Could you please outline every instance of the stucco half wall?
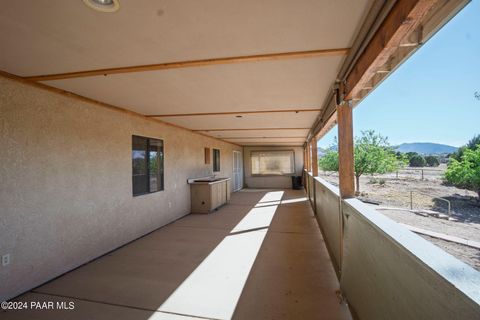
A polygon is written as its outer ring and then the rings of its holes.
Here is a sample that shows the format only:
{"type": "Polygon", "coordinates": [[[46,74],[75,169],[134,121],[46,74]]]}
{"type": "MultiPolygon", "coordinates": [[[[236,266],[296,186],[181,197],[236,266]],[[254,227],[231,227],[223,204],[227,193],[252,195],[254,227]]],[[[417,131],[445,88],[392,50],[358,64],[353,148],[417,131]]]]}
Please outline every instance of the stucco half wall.
{"type": "Polygon", "coordinates": [[[256,176],[252,175],[251,160],[251,151],[256,151],[288,150],[293,150],[295,155],[295,176],[302,176],[303,166],[303,147],[283,146],[256,146],[254,147],[244,147],[244,168],[245,186],[252,188],[292,188],[292,183],[291,176],[256,176]]]}
{"type": "Polygon", "coordinates": [[[136,115],[100,106],[36,87],[0,76],[0,182],[0,255],[10,254],[11,264],[0,269],[0,301],[13,297],[187,214],[190,212],[190,192],[187,179],[212,174],[212,165],[204,163],[204,147],[221,149],[221,172],[216,175],[232,178],[232,160],[233,150],[243,151],[241,147],[197,134],[136,115]],[[137,197],[132,196],[131,140],[132,134],[163,139],[165,155],[165,190],[137,197]]]}

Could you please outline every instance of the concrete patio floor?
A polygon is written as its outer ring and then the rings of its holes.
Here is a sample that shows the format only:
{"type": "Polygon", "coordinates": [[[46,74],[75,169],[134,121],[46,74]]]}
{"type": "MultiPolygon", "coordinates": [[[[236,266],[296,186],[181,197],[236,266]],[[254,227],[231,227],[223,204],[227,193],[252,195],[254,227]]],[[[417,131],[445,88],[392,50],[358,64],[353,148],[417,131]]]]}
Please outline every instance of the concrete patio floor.
{"type": "Polygon", "coordinates": [[[0,312],[0,319],[208,319],[347,319],[351,319],[347,306],[340,303],[336,293],[339,285],[321,234],[311,208],[303,190],[247,190],[233,193],[229,204],[208,215],[191,214],[64,275],[15,299],[29,303],[28,310],[0,312]],[[53,310],[32,310],[29,305],[33,302],[51,302],[55,304],[53,310]],[[74,310],[57,310],[56,302],[74,302],[74,310]]]}

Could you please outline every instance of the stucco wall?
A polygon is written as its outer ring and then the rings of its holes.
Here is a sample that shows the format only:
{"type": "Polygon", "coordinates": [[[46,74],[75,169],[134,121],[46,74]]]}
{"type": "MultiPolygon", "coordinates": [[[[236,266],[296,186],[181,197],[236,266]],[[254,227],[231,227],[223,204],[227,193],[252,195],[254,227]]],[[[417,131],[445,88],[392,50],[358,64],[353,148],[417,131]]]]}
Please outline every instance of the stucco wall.
{"type": "Polygon", "coordinates": [[[212,173],[212,164],[204,165],[204,147],[221,149],[221,171],[218,175],[232,177],[232,150],[242,151],[240,147],[124,112],[118,111],[41,89],[0,76],[0,229],[0,255],[11,253],[11,264],[0,268],[0,301],[17,295],[44,282],[189,213],[190,209],[190,192],[187,178],[206,176],[212,173]],[[165,191],[132,197],[131,135],[138,135],[163,139],[165,156],[165,191]]]}
{"type": "Polygon", "coordinates": [[[315,181],[317,218],[334,264],[339,267],[340,287],[343,296],[358,319],[478,319],[480,314],[480,273],[438,247],[378,212],[370,206],[354,198],[341,200],[338,189],[319,177],[314,178],[309,174],[309,181],[315,181]],[[340,226],[339,211],[342,215],[342,223],[340,226]]]}
{"type": "Polygon", "coordinates": [[[244,161],[244,175],[245,185],[250,188],[291,188],[291,176],[252,176],[251,171],[251,152],[254,151],[277,150],[293,150],[295,155],[295,176],[302,176],[303,166],[303,149],[300,147],[291,147],[287,146],[271,147],[262,147],[244,147],[244,155],[243,153],[244,161]]]}

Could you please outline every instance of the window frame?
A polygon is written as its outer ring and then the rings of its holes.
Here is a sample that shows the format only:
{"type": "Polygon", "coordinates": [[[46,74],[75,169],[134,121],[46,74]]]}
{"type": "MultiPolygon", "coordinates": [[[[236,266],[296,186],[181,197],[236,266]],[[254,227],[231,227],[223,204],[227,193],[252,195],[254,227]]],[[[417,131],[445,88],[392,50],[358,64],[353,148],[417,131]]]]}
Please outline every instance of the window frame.
{"type": "Polygon", "coordinates": [[[165,150],[165,144],[163,139],[148,137],[137,135],[132,135],[131,137],[132,147],[131,145],[132,154],[134,150],[133,147],[133,142],[134,138],[146,139],[146,177],[147,175],[146,184],[146,192],[138,193],[134,193],[133,169],[133,158],[131,158],[132,162],[132,196],[134,197],[161,192],[165,190],[164,179],[165,181],[165,168],[164,164],[165,150]],[[150,152],[151,140],[161,141],[161,148],[162,156],[160,160],[161,164],[160,168],[162,173],[161,176],[161,188],[154,191],[150,191],[150,152]]]}
{"type": "Polygon", "coordinates": [[[252,177],[284,177],[295,176],[296,172],[295,157],[295,150],[293,149],[279,149],[277,150],[252,150],[250,153],[250,173],[252,177]],[[253,154],[258,153],[274,153],[277,152],[291,152],[292,154],[292,163],[291,163],[293,171],[290,173],[275,174],[269,173],[265,174],[259,173],[253,173],[253,168],[252,164],[253,154]]]}
{"type": "Polygon", "coordinates": [[[213,172],[220,172],[221,170],[221,156],[220,149],[217,149],[213,148],[213,152],[212,153],[213,157],[212,161],[213,165],[213,172]],[[216,157],[216,154],[218,154],[218,157],[216,157]]]}

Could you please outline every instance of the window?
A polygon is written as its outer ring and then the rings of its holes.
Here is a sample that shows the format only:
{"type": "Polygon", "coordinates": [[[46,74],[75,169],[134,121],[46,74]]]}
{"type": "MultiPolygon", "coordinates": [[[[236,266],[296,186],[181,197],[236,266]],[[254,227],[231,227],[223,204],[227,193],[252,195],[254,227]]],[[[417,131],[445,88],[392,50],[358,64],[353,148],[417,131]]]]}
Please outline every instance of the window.
{"type": "Polygon", "coordinates": [[[204,154],[205,164],[209,164],[211,163],[210,148],[205,147],[204,150],[204,154]]]}
{"type": "Polygon", "coordinates": [[[164,165],[163,142],[162,140],[137,136],[132,136],[132,183],[133,195],[135,196],[164,190],[164,165]]]}
{"type": "Polygon", "coordinates": [[[271,151],[251,151],[251,161],[252,175],[289,175],[294,174],[295,170],[294,159],[294,150],[273,150],[271,151]]]}
{"type": "Polygon", "coordinates": [[[213,171],[215,172],[219,172],[220,170],[220,150],[216,149],[213,149],[213,171]]]}

